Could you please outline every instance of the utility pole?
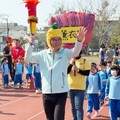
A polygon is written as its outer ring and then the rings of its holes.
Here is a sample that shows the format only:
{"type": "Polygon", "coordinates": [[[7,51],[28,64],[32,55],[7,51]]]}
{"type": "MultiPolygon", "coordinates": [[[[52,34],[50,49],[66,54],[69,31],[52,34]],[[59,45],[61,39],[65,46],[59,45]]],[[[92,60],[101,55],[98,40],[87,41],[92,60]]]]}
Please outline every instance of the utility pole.
{"type": "Polygon", "coordinates": [[[4,19],[6,20],[7,28],[7,38],[9,35],[9,25],[8,18],[4,19]]]}

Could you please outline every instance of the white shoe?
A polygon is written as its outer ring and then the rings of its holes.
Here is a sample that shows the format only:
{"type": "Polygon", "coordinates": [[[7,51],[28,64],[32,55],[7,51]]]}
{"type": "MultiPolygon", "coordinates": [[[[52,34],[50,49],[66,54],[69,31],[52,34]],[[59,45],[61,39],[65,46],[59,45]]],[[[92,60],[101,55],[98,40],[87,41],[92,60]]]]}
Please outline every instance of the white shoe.
{"type": "Polygon", "coordinates": [[[89,111],[87,114],[87,118],[90,120],[91,120],[91,113],[89,111]]]}
{"type": "Polygon", "coordinates": [[[95,116],[97,117],[101,116],[99,114],[99,111],[97,109],[95,112],[95,116]]]}
{"type": "Polygon", "coordinates": [[[8,86],[9,85],[5,84],[4,88],[8,88],[8,86]]]}
{"type": "Polygon", "coordinates": [[[17,89],[17,85],[14,85],[14,88],[17,89]]]}
{"type": "Polygon", "coordinates": [[[41,93],[40,89],[36,89],[36,94],[37,94],[41,93]]]}

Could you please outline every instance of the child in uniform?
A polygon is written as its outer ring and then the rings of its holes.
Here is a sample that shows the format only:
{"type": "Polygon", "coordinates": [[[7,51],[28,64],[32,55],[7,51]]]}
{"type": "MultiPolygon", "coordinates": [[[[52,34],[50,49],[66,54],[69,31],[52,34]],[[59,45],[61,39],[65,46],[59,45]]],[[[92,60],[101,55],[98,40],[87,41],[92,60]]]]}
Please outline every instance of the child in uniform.
{"type": "Polygon", "coordinates": [[[101,83],[101,89],[100,102],[101,107],[104,103],[105,94],[105,90],[106,84],[108,77],[106,70],[106,63],[105,62],[101,62],[100,65],[100,69],[98,73],[100,77],[101,83]]]}
{"type": "Polygon", "coordinates": [[[119,66],[115,65],[114,64],[111,68],[111,78],[110,76],[107,82],[105,91],[106,95],[105,99],[106,101],[109,97],[109,109],[110,119],[113,120],[118,120],[116,119],[120,118],[120,93],[119,95],[120,89],[120,70],[119,66]]]}
{"type": "Polygon", "coordinates": [[[9,78],[9,73],[8,60],[7,58],[3,58],[1,67],[2,71],[3,82],[3,86],[4,88],[8,88],[9,78]]]}
{"type": "Polygon", "coordinates": [[[87,113],[88,111],[87,115],[88,119],[91,119],[91,115],[93,107],[94,107],[96,114],[97,118],[99,115],[99,107],[100,109],[99,104],[99,96],[101,88],[101,83],[99,74],[96,72],[98,71],[97,68],[97,64],[93,62],[92,64],[91,62],[91,68],[89,76],[88,75],[86,79],[86,83],[87,97],[88,102],[87,113]]]}
{"type": "Polygon", "coordinates": [[[41,79],[40,66],[39,64],[35,64],[34,69],[33,76],[34,74],[34,80],[36,92],[36,94],[39,94],[41,91],[41,79]]]}
{"type": "Polygon", "coordinates": [[[33,64],[32,63],[28,63],[25,65],[26,71],[26,87],[28,87],[28,82],[30,78],[31,81],[32,77],[33,67],[33,64]]]}
{"type": "Polygon", "coordinates": [[[17,88],[17,83],[19,82],[20,83],[19,88],[22,88],[22,77],[24,70],[24,66],[22,62],[22,60],[23,59],[19,58],[17,63],[16,64],[15,69],[15,73],[14,84],[14,88],[17,88]]]}

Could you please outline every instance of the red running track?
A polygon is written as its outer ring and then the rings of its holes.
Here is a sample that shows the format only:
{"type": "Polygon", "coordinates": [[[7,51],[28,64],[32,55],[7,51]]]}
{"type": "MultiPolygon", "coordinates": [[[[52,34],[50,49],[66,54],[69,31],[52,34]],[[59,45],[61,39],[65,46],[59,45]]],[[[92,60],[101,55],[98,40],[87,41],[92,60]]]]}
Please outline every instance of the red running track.
{"type": "MultiPolygon", "coordinates": [[[[25,87],[25,85],[24,84],[23,89],[14,89],[10,82],[10,88],[4,89],[3,87],[2,89],[1,76],[0,79],[0,120],[46,120],[45,115],[43,109],[42,101],[41,96],[41,94],[35,94],[35,91],[25,87]]],[[[102,107],[101,106],[100,113],[100,117],[95,117],[94,113],[93,111],[92,118],[94,120],[110,120],[108,112],[108,107],[106,102],[106,105],[102,107]]],[[[72,120],[72,117],[70,103],[69,99],[68,97],[66,107],[65,120],[72,120]]],[[[88,120],[86,116],[86,112],[87,102],[85,99],[84,106],[84,110],[85,114],[84,116],[84,120],[88,120]]]]}

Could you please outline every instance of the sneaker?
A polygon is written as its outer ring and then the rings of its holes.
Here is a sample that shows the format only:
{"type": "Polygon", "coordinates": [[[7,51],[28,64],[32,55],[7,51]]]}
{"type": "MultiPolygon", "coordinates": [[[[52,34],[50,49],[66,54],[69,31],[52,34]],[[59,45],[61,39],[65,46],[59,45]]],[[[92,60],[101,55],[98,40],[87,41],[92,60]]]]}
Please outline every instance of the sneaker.
{"type": "Polygon", "coordinates": [[[36,89],[36,94],[37,94],[41,93],[40,89],[36,89]]]}
{"type": "Polygon", "coordinates": [[[95,112],[95,116],[97,117],[101,116],[99,114],[99,111],[97,109],[95,112]]]}
{"type": "Polygon", "coordinates": [[[22,89],[23,88],[22,85],[19,85],[19,89],[22,89]]]}
{"type": "Polygon", "coordinates": [[[89,111],[87,114],[87,118],[90,120],[91,120],[91,113],[89,111]]]}
{"type": "Polygon", "coordinates": [[[8,85],[6,84],[5,83],[4,88],[8,88],[8,85]]]}
{"type": "Polygon", "coordinates": [[[100,106],[103,106],[104,105],[104,101],[101,101],[100,104],[100,106]]]}
{"type": "Polygon", "coordinates": [[[14,81],[12,81],[11,85],[14,85],[14,81]]]}
{"type": "Polygon", "coordinates": [[[17,85],[14,85],[14,88],[17,89],[17,85]]]}

